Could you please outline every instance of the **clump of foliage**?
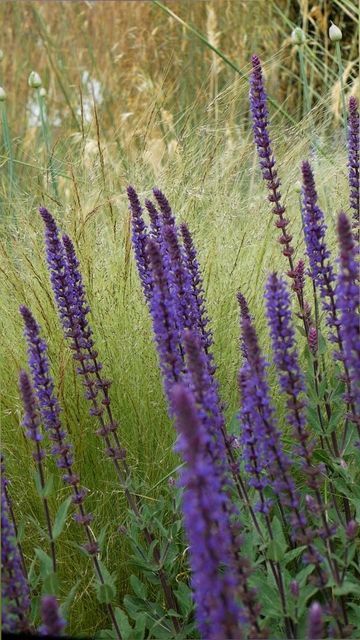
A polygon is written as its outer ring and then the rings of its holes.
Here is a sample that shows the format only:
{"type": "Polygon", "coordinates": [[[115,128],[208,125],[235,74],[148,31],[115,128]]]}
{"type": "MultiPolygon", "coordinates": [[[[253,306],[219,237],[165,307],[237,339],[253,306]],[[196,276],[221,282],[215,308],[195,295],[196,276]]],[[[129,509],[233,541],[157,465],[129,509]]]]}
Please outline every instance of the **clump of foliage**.
{"type": "Polygon", "coordinates": [[[98,533],[92,513],[85,508],[88,491],[81,484],[70,432],[63,423],[42,331],[29,308],[21,306],[30,373],[20,372],[19,384],[24,407],[24,430],[33,447],[37,491],[42,501],[48,549],[35,549],[41,572],[26,567],[6,475],[2,476],[2,514],[3,630],[33,632],[40,625],[42,635],[61,635],[76,586],[59,608],[60,583],[56,551],[72,504],[74,520],[83,528],[84,542],[79,549],[93,565],[96,597],[106,610],[111,627],[96,634],[101,638],[222,638],[358,638],[359,629],[359,550],[360,496],[358,488],[360,410],[358,238],[359,232],[359,111],[354,97],[349,104],[348,155],[351,217],[340,211],[337,224],[339,253],[334,261],[327,244],[324,214],[318,205],[313,170],[308,160],[302,163],[302,215],[306,254],[297,260],[269,134],[266,96],[259,58],[253,55],[250,95],[254,137],[289,279],[274,271],[268,277],[264,298],[275,373],[270,375],[270,362],[262,353],[252,312],[243,293],[239,290],[240,328],[239,413],[226,425],[212,350],[213,343],[196,249],[188,226],[178,223],[167,199],[159,189],[153,190],[154,200],[145,200],[148,222],[134,187],[128,187],[134,252],[146,302],[150,312],[169,413],[177,430],[176,450],[182,459],[178,489],[171,483],[155,511],[141,501],[140,481],[129,466],[119,423],[112,412],[111,381],[105,377],[89,319],[89,307],[78,260],[70,237],[61,234],[52,214],[45,207],[39,210],[45,226],[46,254],[52,289],[65,337],[73,356],[106,458],[114,465],[119,484],[128,504],[128,521],[118,532],[129,537],[139,574],[130,578],[134,593],[117,606],[116,579],[104,562],[106,522],[98,533]],[[54,473],[59,474],[68,493],[55,516],[50,512],[48,498],[54,490],[54,473]],[[188,552],[191,578],[182,569],[184,548],[188,552]]]}

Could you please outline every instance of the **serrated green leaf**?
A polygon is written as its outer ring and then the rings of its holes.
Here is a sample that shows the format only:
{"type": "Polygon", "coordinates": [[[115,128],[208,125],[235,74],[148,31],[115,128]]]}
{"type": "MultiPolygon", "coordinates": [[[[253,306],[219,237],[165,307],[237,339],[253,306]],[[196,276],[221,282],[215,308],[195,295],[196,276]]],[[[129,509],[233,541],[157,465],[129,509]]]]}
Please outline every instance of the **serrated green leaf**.
{"type": "Polygon", "coordinates": [[[108,527],[107,523],[101,530],[97,539],[99,546],[100,552],[103,552],[106,538],[106,534],[108,527]]]}
{"type": "Polygon", "coordinates": [[[102,629],[104,630],[100,630],[95,633],[94,640],[116,640],[116,636],[114,631],[111,629],[102,629]]]}
{"type": "Polygon", "coordinates": [[[123,640],[129,640],[132,636],[132,632],[133,630],[130,624],[126,613],[119,608],[115,608],[115,617],[120,630],[121,634],[123,640]]]}
{"type": "Polygon", "coordinates": [[[146,600],[147,596],[147,589],[145,585],[141,582],[137,576],[133,575],[131,575],[130,579],[130,583],[134,592],[137,596],[146,600]]]}
{"type": "Polygon", "coordinates": [[[40,574],[42,578],[43,579],[44,579],[46,575],[50,574],[53,572],[53,568],[52,561],[51,557],[47,554],[41,549],[36,547],[35,552],[35,553],[40,563],[40,574]]]}
{"type": "Polygon", "coordinates": [[[145,636],[146,624],[146,617],[147,619],[146,613],[140,612],[138,615],[133,633],[134,640],[144,640],[145,636]]]}
{"type": "Polygon", "coordinates": [[[43,491],[43,497],[47,498],[51,496],[53,492],[54,486],[54,475],[50,473],[45,483],[45,485],[43,491]]]}
{"type": "Polygon", "coordinates": [[[42,594],[45,595],[58,595],[59,591],[59,579],[57,574],[53,572],[46,575],[43,581],[42,590],[42,594]]]}
{"type": "Polygon", "coordinates": [[[60,506],[57,512],[54,522],[52,530],[53,540],[57,539],[62,532],[65,525],[66,520],[67,516],[71,503],[71,497],[68,497],[60,506]]]}
{"type": "Polygon", "coordinates": [[[298,547],[289,551],[290,552],[285,553],[283,560],[285,565],[289,563],[299,557],[306,548],[305,544],[304,546],[298,547]]]}
{"type": "Polygon", "coordinates": [[[115,593],[111,586],[109,584],[105,584],[97,582],[96,582],[95,586],[97,599],[100,604],[110,604],[114,598],[115,597],[115,593]]]}
{"type": "Polygon", "coordinates": [[[334,594],[338,596],[351,594],[356,595],[354,594],[360,595],[360,584],[358,583],[353,582],[349,581],[345,581],[341,586],[338,586],[334,587],[334,594]]]}

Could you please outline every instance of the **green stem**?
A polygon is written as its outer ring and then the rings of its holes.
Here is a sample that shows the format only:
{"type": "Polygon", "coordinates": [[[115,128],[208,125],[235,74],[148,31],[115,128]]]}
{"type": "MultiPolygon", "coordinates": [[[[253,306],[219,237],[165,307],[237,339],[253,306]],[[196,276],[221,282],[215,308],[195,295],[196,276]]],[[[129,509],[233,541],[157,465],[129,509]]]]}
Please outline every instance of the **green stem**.
{"type": "Polygon", "coordinates": [[[2,104],[2,125],[4,145],[7,155],[9,176],[10,194],[14,183],[14,167],[12,147],[10,133],[7,116],[5,101],[2,104]]]}
{"type": "Polygon", "coordinates": [[[58,191],[56,178],[56,174],[54,166],[51,148],[50,135],[48,126],[48,122],[46,112],[44,101],[39,88],[37,88],[36,91],[39,107],[41,123],[42,131],[47,153],[48,161],[48,165],[50,173],[53,191],[56,198],[58,198],[58,191]]]}
{"type": "Polygon", "coordinates": [[[345,131],[347,131],[347,117],[346,100],[345,96],[344,75],[344,68],[343,68],[341,52],[340,41],[335,41],[336,52],[336,56],[338,67],[340,83],[342,108],[344,123],[345,127],[345,131]]]}
{"type": "Polygon", "coordinates": [[[307,115],[311,109],[311,98],[307,79],[305,59],[304,55],[303,46],[299,45],[298,48],[299,59],[301,80],[303,89],[303,116],[307,115]]]}

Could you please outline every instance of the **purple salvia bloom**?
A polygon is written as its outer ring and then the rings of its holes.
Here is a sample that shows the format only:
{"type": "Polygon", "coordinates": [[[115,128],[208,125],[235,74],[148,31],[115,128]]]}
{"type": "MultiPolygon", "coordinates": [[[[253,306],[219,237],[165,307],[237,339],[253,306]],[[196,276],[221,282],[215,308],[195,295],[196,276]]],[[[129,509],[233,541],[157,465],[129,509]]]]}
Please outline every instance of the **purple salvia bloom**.
{"type": "Polygon", "coordinates": [[[181,454],[186,465],[181,474],[181,484],[184,488],[183,506],[185,527],[190,546],[190,560],[192,571],[192,584],[196,609],[197,624],[202,637],[212,640],[238,639],[242,637],[240,624],[241,618],[241,611],[236,600],[236,580],[231,563],[231,535],[228,516],[224,504],[225,497],[217,475],[213,471],[211,460],[207,454],[208,436],[204,427],[199,418],[192,390],[178,384],[172,389],[171,396],[172,411],[176,418],[176,426],[179,436],[177,449],[181,454]]]}
{"type": "Polygon", "coordinates": [[[159,206],[162,217],[162,224],[166,224],[170,225],[175,226],[175,218],[169,203],[167,199],[161,190],[157,188],[153,188],[153,194],[159,206]]]}
{"type": "Polygon", "coordinates": [[[183,329],[189,329],[195,326],[197,311],[192,291],[191,277],[185,265],[182,249],[179,243],[176,227],[172,225],[165,224],[162,228],[163,247],[167,250],[167,263],[168,271],[169,289],[173,297],[174,305],[177,309],[177,325],[181,335],[183,329]]]}
{"type": "Polygon", "coordinates": [[[285,208],[282,203],[280,189],[280,180],[277,173],[275,160],[272,150],[270,137],[268,131],[269,120],[268,119],[267,98],[264,86],[261,64],[258,56],[252,55],[252,73],[250,77],[250,106],[253,124],[253,130],[254,138],[258,153],[263,178],[266,182],[270,193],[268,197],[269,201],[273,204],[273,213],[278,217],[275,223],[277,228],[281,229],[281,234],[279,238],[279,242],[283,247],[283,253],[289,260],[290,267],[289,276],[293,278],[293,266],[292,257],[294,250],[291,244],[292,236],[286,232],[286,228],[290,222],[284,216],[285,212],[285,208]]]}
{"type": "Polygon", "coordinates": [[[175,382],[179,381],[182,372],[184,367],[182,356],[179,348],[180,342],[180,337],[177,322],[177,310],[174,305],[174,301],[169,289],[168,277],[165,271],[163,257],[159,244],[153,239],[148,238],[146,250],[151,266],[153,277],[153,292],[150,303],[153,327],[157,347],[166,395],[170,399],[170,391],[175,382]]]}
{"type": "Polygon", "coordinates": [[[295,436],[299,444],[298,451],[307,467],[311,465],[311,454],[312,448],[309,441],[310,435],[306,428],[306,418],[304,410],[305,405],[304,396],[305,387],[304,378],[300,368],[295,338],[295,332],[292,321],[290,296],[284,281],[274,273],[268,278],[265,295],[267,314],[274,359],[279,377],[280,386],[287,399],[287,417],[294,430],[295,436]]]}
{"type": "Polygon", "coordinates": [[[318,333],[316,327],[312,326],[309,327],[308,338],[308,344],[310,351],[314,357],[316,355],[318,348],[318,333]]]}
{"type": "MultiPolygon", "coordinates": [[[[21,371],[19,378],[19,386],[24,408],[24,418],[22,424],[25,429],[25,433],[28,438],[33,441],[33,450],[32,455],[37,468],[40,484],[42,489],[46,487],[44,469],[42,460],[45,456],[45,452],[41,447],[40,443],[43,438],[41,431],[41,424],[39,416],[39,410],[37,402],[33,392],[31,382],[28,375],[25,371],[21,371]]],[[[42,499],[50,543],[53,569],[54,573],[56,570],[56,563],[55,544],[53,539],[51,519],[47,497],[43,494],[42,499]]]]}
{"type": "Polygon", "coordinates": [[[337,286],[337,303],[340,313],[340,330],[343,343],[345,363],[349,371],[351,400],[354,404],[355,414],[351,417],[357,424],[360,434],[360,325],[359,306],[360,294],[359,279],[358,250],[351,229],[351,224],[345,213],[340,212],[337,226],[340,250],[339,261],[339,270],[337,286]]]}
{"type": "Polygon", "coordinates": [[[161,229],[162,227],[160,215],[158,211],[152,201],[148,199],[145,199],[145,206],[149,214],[150,220],[151,221],[150,226],[150,235],[159,241],[161,237],[161,229]]]}
{"type": "Polygon", "coordinates": [[[145,297],[148,301],[150,299],[152,288],[152,280],[148,257],[146,253],[146,241],[148,234],[147,228],[143,218],[143,211],[137,194],[135,190],[132,186],[127,186],[127,193],[130,204],[129,208],[131,213],[132,235],[132,241],[138,270],[145,297]]]}
{"type": "Polygon", "coordinates": [[[326,314],[326,322],[330,329],[330,340],[338,345],[340,352],[336,355],[341,358],[341,352],[342,348],[337,313],[335,298],[335,274],[330,260],[331,254],[326,245],[325,237],[326,227],[324,219],[324,215],[317,203],[317,195],[313,173],[309,162],[305,161],[302,164],[303,188],[304,235],[305,235],[306,250],[309,260],[311,277],[320,290],[322,301],[322,306],[326,314]]]}
{"type": "Polygon", "coordinates": [[[212,333],[208,328],[209,320],[206,309],[205,303],[203,283],[201,275],[196,251],[191,234],[186,223],[181,223],[180,228],[183,242],[184,252],[184,259],[186,267],[190,275],[192,292],[194,302],[193,306],[196,324],[199,332],[204,350],[208,358],[209,370],[212,376],[216,369],[211,351],[213,343],[212,337],[212,333]]]}
{"type": "Polygon", "coordinates": [[[321,640],[325,638],[326,634],[324,628],[323,613],[322,608],[320,604],[315,602],[311,605],[308,617],[308,629],[307,640],[321,640]]]}
{"type": "Polygon", "coordinates": [[[359,210],[360,206],[359,200],[360,192],[360,179],[359,170],[360,164],[359,160],[360,138],[359,113],[358,102],[355,96],[351,96],[349,100],[348,139],[348,158],[350,193],[350,205],[353,210],[354,223],[359,233],[360,214],[359,210]]]}
{"type": "Polygon", "coordinates": [[[46,595],[41,598],[40,612],[41,614],[42,624],[39,629],[40,635],[45,636],[58,637],[62,636],[66,626],[66,622],[61,614],[58,602],[55,596],[51,595],[46,595]]]}
{"type": "Polygon", "coordinates": [[[33,454],[34,459],[38,464],[46,456],[45,451],[41,448],[40,443],[43,439],[43,436],[41,432],[41,424],[38,412],[37,402],[34,396],[30,380],[26,372],[21,370],[19,377],[19,386],[24,408],[24,417],[22,425],[25,429],[25,434],[29,439],[33,441],[35,450],[33,454]]]}
{"type": "Polygon", "coordinates": [[[28,585],[23,572],[22,562],[18,547],[13,523],[5,490],[7,482],[2,467],[1,490],[1,582],[2,604],[2,632],[25,632],[29,630],[28,616],[30,604],[29,591],[28,585]]]}

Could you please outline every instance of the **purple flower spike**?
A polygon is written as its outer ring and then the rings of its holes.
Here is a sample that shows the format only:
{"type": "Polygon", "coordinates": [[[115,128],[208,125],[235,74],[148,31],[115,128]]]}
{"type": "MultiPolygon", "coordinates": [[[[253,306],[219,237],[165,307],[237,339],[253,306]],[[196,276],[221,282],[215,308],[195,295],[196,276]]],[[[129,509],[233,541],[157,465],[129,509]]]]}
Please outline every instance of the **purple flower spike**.
{"type": "Polygon", "coordinates": [[[290,267],[289,276],[293,277],[293,268],[292,257],[294,250],[291,244],[292,236],[285,231],[290,221],[284,217],[285,211],[282,201],[280,190],[280,180],[277,173],[275,159],[272,150],[270,137],[268,131],[268,119],[267,98],[265,90],[260,60],[257,55],[252,55],[252,62],[253,71],[250,77],[250,106],[253,124],[253,132],[259,158],[263,178],[267,184],[269,191],[268,199],[273,205],[272,211],[277,217],[275,224],[281,231],[281,235],[278,239],[283,248],[282,252],[289,260],[290,267]]]}
{"type": "Polygon", "coordinates": [[[175,226],[175,218],[169,203],[167,199],[160,189],[154,187],[153,194],[155,198],[158,203],[163,220],[161,221],[165,224],[175,226]]]}
{"type": "Polygon", "coordinates": [[[67,623],[61,615],[61,614],[58,602],[55,596],[52,595],[42,596],[41,600],[40,611],[43,624],[39,627],[39,633],[44,636],[58,637],[62,636],[67,623]]]}
{"type": "Polygon", "coordinates": [[[281,388],[287,398],[288,419],[293,428],[299,444],[299,454],[307,458],[308,463],[310,463],[309,457],[311,452],[308,445],[309,434],[306,428],[306,417],[304,411],[305,404],[304,399],[305,384],[303,375],[300,368],[295,339],[295,332],[292,322],[290,296],[284,281],[273,272],[267,282],[265,295],[268,321],[269,325],[275,364],[276,364],[281,388]]]}
{"type": "Polygon", "coordinates": [[[30,380],[27,373],[25,371],[21,371],[19,377],[19,385],[25,412],[24,414],[23,425],[25,429],[25,433],[28,438],[34,442],[37,452],[33,455],[36,462],[40,462],[45,456],[45,452],[41,448],[39,443],[42,441],[43,437],[41,430],[41,425],[37,409],[37,404],[33,392],[30,380]]]}
{"type": "Polygon", "coordinates": [[[197,254],[191,234],[186,224],[182,222],[180,229],[183,241],[184,251],[184,259],[186,267],[190,275],[192,292],[194,303],[193,302],[195,320],[201,339],[204,350],[208,357],[209,372],[212,376],[216,369],[211,351],[213,343],[212,338],[212,333],[208,328],[209,320],[206,309],[205,303],[203,283],[197,258],[197,254]]]}
{"type": "Polygon", "coordinates": [[[6,482],[2,472],[1,485],[1,582],[2,604],[2,631],[5,632],[19,633],[29,631],[28,615],[30,605],[29,590],[28,585],[23,573],[22,562],[16,540],[14,528],[5,491],[6,487],[6,482]]]}
{"type": "Polygon", "coordinates": [[[355,97],[351,96],[349,100],[349,118],[348,122],[349,126],[348,135],[348,155],[349,159],[348,163],[349,171],[350,197],[350,205],[353,210],[353,214],[355,227],[359,228],[360,216],[359,207],[360,183],[359,168],[360,164],[359,160],[360,138],[359,113],[358,103],[355,97]]]}
{"type": "Polygon", "coordinates": [[[337,228],[340,248],[339,265],[339,272],[337,286],[337,304],[340,311],[340,330],[343,343],[345,363],[349,371],[351,394],[350,400],[354,403],[355,415],[351,418],[357,423],[359,434],[360,432],[360,369],[359,365],[360,359],[360,325],[359,306],[360,294],[359,279],[358,250],[351,229],[351,224],[345,213],[341,212],[339,215],[337,228]]]}
{"type": "Polygon", "coordinates": [[[326,636],[324,628],[323,614],[321,605],[315,601],[310,608],[308,619],[308,631],[307,640],[323,640],[326,636]]]}
{"type": "Polygon", "coordinates": [[[148,199],[145,199],[145,206],[149,214],[151,222],[150,227],[150,233],[152,237],[159,241],[161,237],[161,231],[162,225],[159,213],[152,201],[148,199]]]}
{"type": "Polygon", "coordinates": [[[172,295],[169,290],[167,274],[165,272],[163,258],[159,244],[154,239],[148,238],[146,251],[152,268],[154,286],[150,305],[154,331],[163,377],[165,391],[169,399],[172,385],[179,380],[184,367],[183,361],[179,347],[180,343],[180,337],[177,322],[177,315],[172,295]]]}
{"type": "Polygon", "coordinates": [[[137,194],[135,190],[132,186],[127,186],[127,193],[130,204],[132,231],[132,239],[135,255],[138,270],[144,293],[147,300],[150,299],[152,287],[152,279],[149,267],[149,262],[146,250],[147,228],[143,218],[143,211],[137,194]]]}
{"type": "Polygon", "coordinates": [[[177,325],[180,332],[186,329],[192,328],[196,322],[197,311],[194,298],[192,292],[192,286],[190,274],[185,267],[182,249],[179,243],[176,227],[172,225],[164,224],[162,230],[163,242],[167,252],[167,265],[170,289],[174,300],[174,305],[177,310],[177,325]]]}
{"type": "MultiPolygon", "coordinates": [[[[302,164],[303,186],[303,203],[304,229],[306,249],[310,265],[310,273],[313,280],[320,290],[322,301],[322,306],[326,314],[326,322],[331,331],[330,340],[336,342],[341,352],[341,341],[338,328],[339,324],[336,307],[334,286],[335,278],[334,271],[330,261],[331,256],[330,252],[327,248],[325,238],[326,227],[324,219],[324,215],[317,203],[317,195],[313,173],[309,162],[305,161],[302,164]]],[[[341,357],[340,353],[336,355],[341,357]]]]}
{"type": "Polygon", "coordinates": [[[214,474],[211,460],[207,454],[208,437],[202,423],[199,419],[194,397],[190,389],[178,384],[173,389],[171,393],[172,411],[176,418],[176,426],[179,436],[177,448],[186,463],[181,475],[181,483],[184,488],[183,506],[185,527],[190,546],[190,559],[192,570],[192,581],[198,626],[202,637],[212,640],[238,639],[242,638],[240,622],[241,618],[241,611],[236,600],[236,579],[231,564],[231,535],[228,517],[224,504],[224,495],[217,474],[214,474]]]}

